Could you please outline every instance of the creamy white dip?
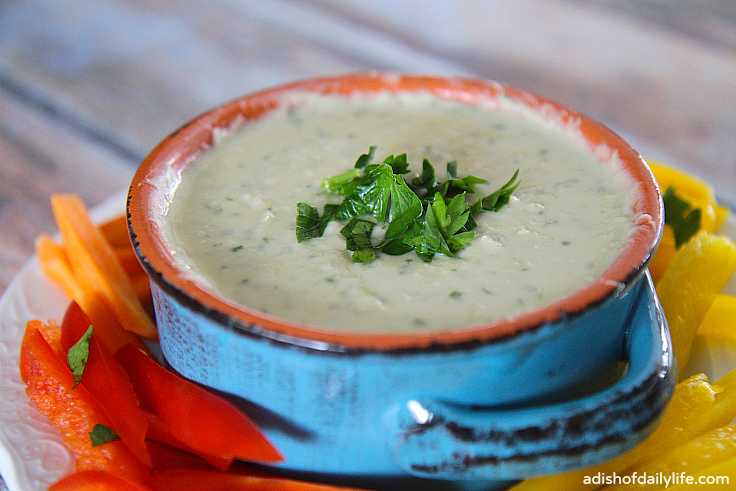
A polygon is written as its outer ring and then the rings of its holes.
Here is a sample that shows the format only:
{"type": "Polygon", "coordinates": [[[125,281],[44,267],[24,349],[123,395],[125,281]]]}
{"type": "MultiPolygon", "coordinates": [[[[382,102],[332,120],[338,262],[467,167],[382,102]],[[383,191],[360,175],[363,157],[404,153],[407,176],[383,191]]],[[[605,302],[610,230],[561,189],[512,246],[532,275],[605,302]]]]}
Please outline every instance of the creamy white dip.
{"type": "Polygon", "coordinates": [[[423,93],[350,97],[306,95],[218,139],[216,144],[185,170],[168,209],[167,235],[176,257],[206,286],[228,299],[261,312],[294,322],[335,331],[374,333],[423,332],[461,328],[493,322],[555,302],[600,276],[621,252],[634,224],[629,197],[614,162],[603,165],[573,128],[562,128],[510,103],[484,108],[442,99],[423,93]],[[297,244],[295,233],[296,203],[305,202],[322,210],[325,203],[341,201],[319,189],[322,179],[351,170],[356,159],[375,144],[375,161],[407,152],[411,171],[420,172],[423,158],[430,159],[442,181],[447,162],[457,160],[459,177],[471,174],[488,180],[469,199],[470,203],[502,186],[519,168],[521,182],[508,205],[499,211],[480,214],[474,238],[455,258],[437,255],[427,264],[414,253],[397,256],[381,255],[371,264],[352,263],[340,230],[344,223],[331,222],[323,236],[297,244]]]}

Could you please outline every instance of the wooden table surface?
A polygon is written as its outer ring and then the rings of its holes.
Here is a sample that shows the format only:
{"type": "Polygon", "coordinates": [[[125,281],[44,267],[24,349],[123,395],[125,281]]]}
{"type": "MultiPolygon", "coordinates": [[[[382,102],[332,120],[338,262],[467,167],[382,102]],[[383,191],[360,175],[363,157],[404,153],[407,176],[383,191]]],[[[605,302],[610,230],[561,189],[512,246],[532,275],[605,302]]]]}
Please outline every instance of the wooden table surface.
{"type": "Polygon", "coordinates": [[[126,187],[137,165],[159,140],[195,115],[240,95],[298,79],[356,71],[377,70],[463,75],[499,80],[557,100],[598,119],[625,137],[646,157],[675,164],[713,183],[722,202],[736,210],[736,3],[732,0],[501,0],[397,0],[393,1],[339,0],[1,0],[0,5],[0,292],[33,253],[34,238],[41,232],[55,232],[48,197],[53,193],[79,193],[91,207],[126,187]]]}

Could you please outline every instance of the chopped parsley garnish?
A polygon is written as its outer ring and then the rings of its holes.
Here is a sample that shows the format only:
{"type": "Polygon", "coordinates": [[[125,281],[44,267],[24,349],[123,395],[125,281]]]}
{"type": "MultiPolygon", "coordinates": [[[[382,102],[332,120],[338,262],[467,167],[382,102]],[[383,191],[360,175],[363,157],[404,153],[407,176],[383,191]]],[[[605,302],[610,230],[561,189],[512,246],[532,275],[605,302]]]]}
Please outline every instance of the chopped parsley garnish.
{"type": "Polygon", "coordinates": [[[74,381],[74,388],[76,388],[81,382],[84,370],[88,361],[89,353],[89,345],[94,327],[90,325],[88,329],[82,337],[69,350],[67,356],[68,364],[72,372],[74,381]]]}
{"type": "Polygon", "coordinates": [[[701,225],[701,209],[697,208],[693,209],[689,202],[677,195],[674,187],[669,187],[663,195],[663,199],[665,214],[665,223],[670,225],[674,232],[676,248],[679,248],[693,236],[697,233],[701,225]]]}
{"type": "Polygon", "coordinates": [[[322,236],[327,225],[333,219],[336,209],[336,205],[326,205],[321,218],[317,209],[305,203],[298,203],[297,207],[296,230],[297,240],[300,242],[313,238],[322,236]]]}
{"type": "Polygon", "coordinates": [[[369,151],[358,158],[352,170],[326,179],[322,183],[322,189],[331,194],[344,197],[341,204],[326,204],[321,216],[317,208],[305,203],[297,203],[296,236],[299,242],[322,236],[328,224],[334,219],[349,221],[339,232],[345,237],[347,250],[351,251],[352,262],[371,263],[379,253],[399,255],[414,251],[423,261],[430,262],[437,253],[453,257],[474,237],[475,217],[484,211],[497,211],[509,202],[511,195],[519,184],[518,170],[508,182],[489,195],[481,198],[471,205],[465,200],[468,194],[474,193],[474,186],[488,181],[471,175],[459,179],[455,160],[447,164],[447,180],[437,181],[435,168],[424,158],[421,174],[408,181],[403,176],[409,172],[406,154],[387,157],[381,164],[370,164],[376,147],[370,147],[369,151]],[[371,238],[374,227],[378,224],[386,225],[385,234],[382,240],[376,244],[371,238]]]}
{"type": "Polygon", "coordinates": [[[92,431],[88,432],[92,446],[99,446],[120,439],[113,429],[101,424],[96,424],[92,431]]]}

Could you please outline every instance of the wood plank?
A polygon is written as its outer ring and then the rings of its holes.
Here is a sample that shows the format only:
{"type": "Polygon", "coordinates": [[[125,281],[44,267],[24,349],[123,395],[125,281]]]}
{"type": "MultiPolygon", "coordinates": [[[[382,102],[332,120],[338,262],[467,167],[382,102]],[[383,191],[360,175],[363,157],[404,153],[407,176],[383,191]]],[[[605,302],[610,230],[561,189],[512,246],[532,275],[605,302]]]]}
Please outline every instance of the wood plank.
{"type": "Polygon", "coordinates": [[[364,68],[336,52],[328,50],[276,26],[265,24],[221,3],[184,0],[169,1],[81,0],[71,9],[66,1],[48,0],[41,2],[12,2],[3,4],[0,19],[0,69],[8,79],[54,101],[61,112],[72,115],[83,125],[117,137],[121,145],[135,153],[144,155],[167,134],[201,112],[242,94],[299,78],[364,68]]]}
{"type": "Polygon", "coordinates": [[[5,0],[0,3],[0,253],[0,292],[31,254],[37,233],[55,231],[48,199],[53,192],[77,192],[92,206],[127,186],[135,166],[160,139],[194,115],[239,95],[300,78],[372,69],[461,74],[499,79],[557,99],[596,117],[623,134],[644,154],[682,166],[715,183],[719,196],[736,209],[736,25],[736,3],[730,0],[533,0],[502,2],[447,0],[376,2],[365,0],[81,0],[71,5],[63,0],[5,0]]]}
{"type": "MultiPolygon", "coordinates": [[[[736,207],[736,91],[732,91],[736,62],[732,52],[704,41],[706,19],[714,20],[715,32],[728,31],[736,4],[709,0],[710,9],[700,9],[700,2],[649,0],[640,8],[628,0],[610,0],[582,6],[575,0],[534,0],[485,4],[470,0],[428,1],[418,10],[408,1],[374,3],[361,0],[255,0],[245,3],[232,0],[178,0],[160,3],[152,0],[86,0],[73,10],[60,0],[34,3],[18,2],[4,3],[0,17],[0,69],[14,82],[49,97],[61,112],[104,135],[112,135],[133,154],[144,155],[160,138],[199,112],[240,94],[300,78],[369,68],[467,74],[501,80],[554,98],[599,119],[627,137],[642,153],[686,168],[717,184],[719,196],[736,207]],[[670,14],[653,17],[657,7],[667,4],[670,14]],[[693,26],[687,35],[679,33],[682,23],[693,26]]],[[[731,38],[721,33],[721,46],[731,38]]]]}
{"type": "Polygon", "coordinates": [[[0,182],[0,292],[4,289],[23,264],[32,255],[34,239],[42,232],[54,233],[56,229],[51,212],[49,197],[53,192],[79,193],[89,206],[97,205],[114,193],[127,187],[135,168],[131,162],[103,145],[97,144],[55,119],[20,102],[0,91],[0,182]]]}
{"type": "MultiPolygon", "coordinates": [[[[727,50],[732,52],[736,51],[736,4],[731,0],[599,0],[593,5],[599,9],[604,9],[626,17],[635,22],[647,23],[656,28],[668,31],[691,38],[694,42],[704,43],[716,49],[727,50]]],[[[584,0],[566,0],[582,6],[591,6],[591,2],[584,0]]]]}
{"type": "Polygon", "coordinates": [[[509,83],[557,100],[594,117],[620,133],[647,157],[663,160],[693,172],[715,184],[719,198],[736,209],[736,93],[733,89],[736,78],[736,58],[732,49],[727,50],[722,47],[736,45],[736,2],[707,1],[713,8],[703,11],[701,3],[691,0],[650,0],[638,11],[636,1],[614,0],[593,3],[570,0],[533,0],[489,4],[472,0],[427,1],[418,10],[412,2],[389,2],[371,3],[360,0],[300,0],[298,5],[307,5],[327,15],[383,33],[396,43],[436,59],[450,60],[464,72],[509,83]],[[656,7],[668,5],[669,16],[655,17],[656,7]],[[719,34],[719,43],[706,39],[709,33],[719,34]]]}
{"type": "Polygon", "coordinates": [[[141,157],[164,135],[200,111],[245,92],[298,78],[370,68],[394,69],[410,66],[412,71],[451,72],[499,79],[550,96],[597,117],[628,137],[643,153],[684,166],[719,184],[720,195],[733,197],[735,168],[718,163],[735,161],[736,149],[731,137],[734,128],[733,57],[690,41],[665,30],[659,31],[599,9],[580,8],[572,2],[511,2],[489,9],[472,1],[430,2],[419,12],[408,2],[373,4],[355,0],[260,1],[251,2],[178,0],[170,2],[107,0],[85,3],[72,11],[62,1],[46,1],[32,6],[25,2],[4,3],[0,24],[3,42],[0,66],[7,79],[52,102],[59,112],[132,154],[141,157]]]}

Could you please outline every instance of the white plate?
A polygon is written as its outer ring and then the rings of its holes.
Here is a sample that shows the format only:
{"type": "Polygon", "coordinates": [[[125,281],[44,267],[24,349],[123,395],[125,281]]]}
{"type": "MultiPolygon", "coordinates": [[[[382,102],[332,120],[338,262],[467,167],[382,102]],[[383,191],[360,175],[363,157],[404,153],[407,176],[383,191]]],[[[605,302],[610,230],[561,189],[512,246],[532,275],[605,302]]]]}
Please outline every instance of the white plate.
{"type": "MultiPolygon", "coordinates": [[[[37,259],[34,255],[24,266],[10,284],[0,300],[0,473],[5,481],[9,491],[46,491],[49,486],[74,470],[74,458],[61,442],[58,431],[52,427],[46,417],[37,412],[25,393],[25,385],[21,380],[18,366],[20,345],[27,321],[31,319],[47,320],[53,318],[60,320],[69,301],[63,292],[43,276],[37,259]]],[[[736,366],[736,342],[708,341],[698,338],[687,374],[705,372],[713,381],[736,366]]],[[[93,210],[92,217],[99,222],[114,217],[124,209],[125,193],[121,192],[93,210]]],[[[736,238],[736,218],[733,213],[719,232],[736,238]]],[[[736,274],[724,291],[736,295],[736,274]]]]}
{"type": "MultiPolygon", "coordinates": [[[[44,491],[62,477],[74,471],[74,457],[62,443],[58,431],[53,427],[45,416],[40,414],[25,394],[25,385],[20,378],[19,363],[20,345],[27,321],[31,319],[47,320],[53,318],[60,321],[69,301],[63,291],[44,277],[38,261],[34,255],[22,268],[12,281],[0,300],[0,471],[9,491],[44,491]]],[[[91,212],[94,220],[100,222],[118,215],[124,210],[126,193],[120,191],[91,212]]]]}

